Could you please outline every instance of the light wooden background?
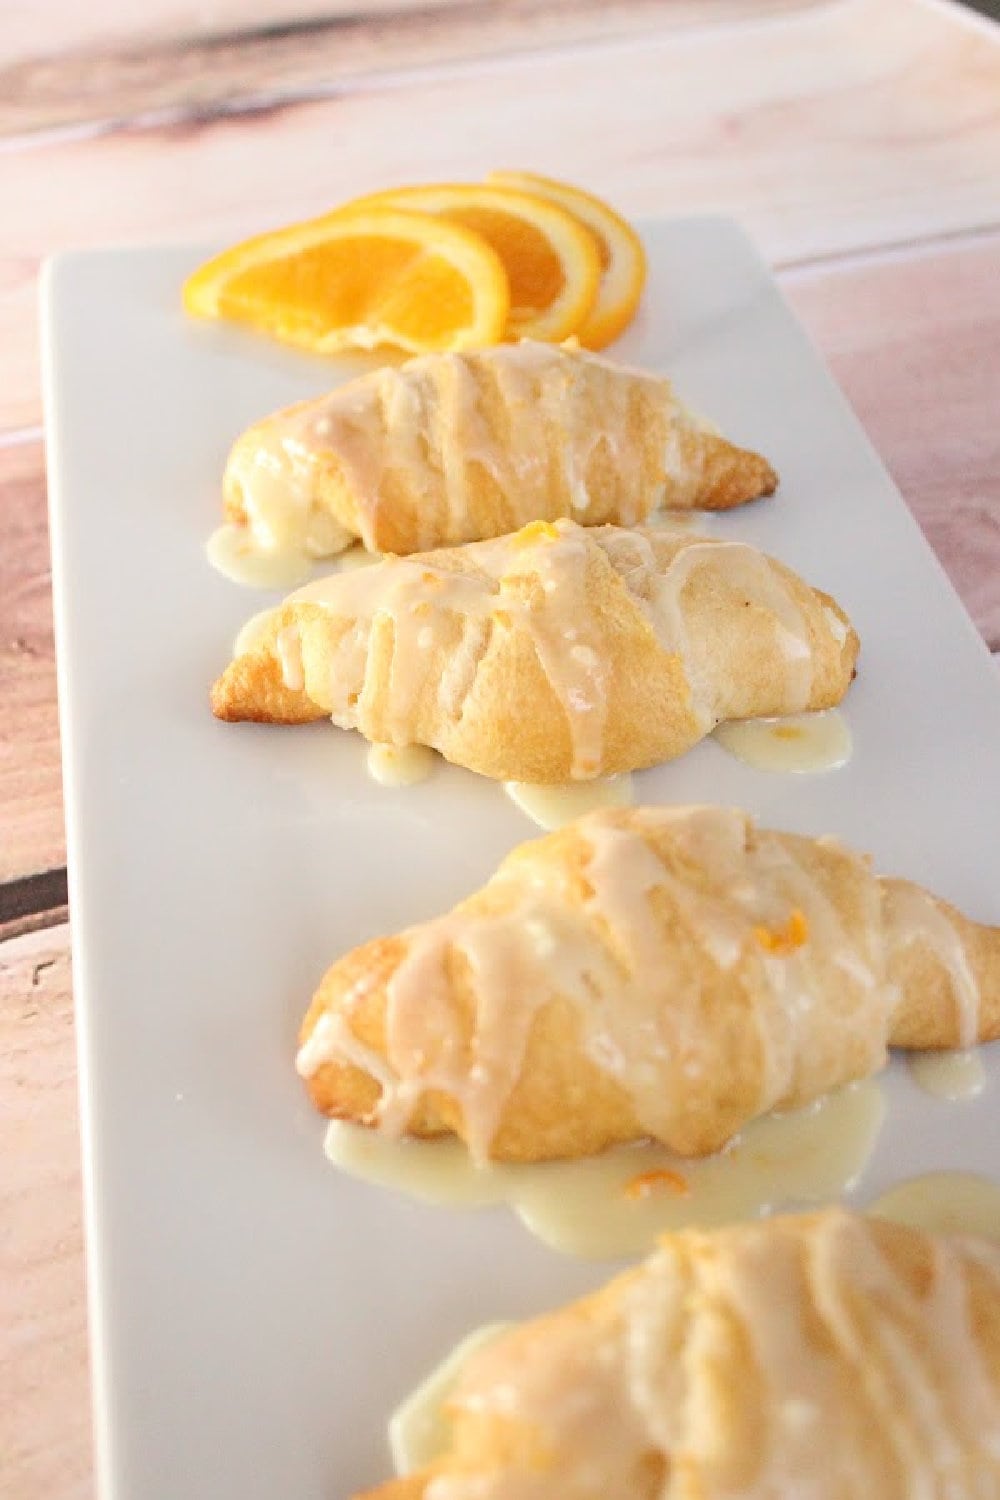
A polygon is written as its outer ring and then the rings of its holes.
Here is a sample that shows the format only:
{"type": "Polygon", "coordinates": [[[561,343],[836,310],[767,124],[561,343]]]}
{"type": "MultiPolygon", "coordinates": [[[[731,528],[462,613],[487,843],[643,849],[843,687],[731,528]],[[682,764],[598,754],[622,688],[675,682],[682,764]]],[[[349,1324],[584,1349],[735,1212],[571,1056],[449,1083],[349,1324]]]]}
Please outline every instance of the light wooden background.
{"type": "Polygon", "coordinates": [[[313,0],[151,0],[141,8],[125,0],[9,0],[0,13],[0,777],[0,1488],[5,1500],[79,1500],[92,1493],[72,1020],[37,343],[36,286],[41,258],[66,246],[171,239],[211,240],[323,209],[348,193],[408,179],[475,176],[496,165],[523,165],[584,182],[631,214],[715,210],[738,216],[779,270],[784,290],[822,348],[992,648],[1000,647],[1000,32],[967,11],[933,0],[313,0]]]}

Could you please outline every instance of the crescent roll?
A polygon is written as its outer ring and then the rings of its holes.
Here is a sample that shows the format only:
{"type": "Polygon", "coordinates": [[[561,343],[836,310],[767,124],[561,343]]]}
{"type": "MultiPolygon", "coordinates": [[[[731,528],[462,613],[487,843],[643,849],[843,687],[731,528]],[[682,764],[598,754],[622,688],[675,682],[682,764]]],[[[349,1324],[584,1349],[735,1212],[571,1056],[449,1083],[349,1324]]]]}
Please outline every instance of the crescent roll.
{"type": "Polygon", "coordinates": [[[751,1119],[769,1111],[795,1108],[884,1066],[888,1046],[960,1047],[1000,1036],[1000,928],[980,926],[908,882],[875,877],[867,860],[832,840],[765,831],[743,812],[712,806],[605,809],[513,850],[484,887],[443,916],[349,951],[326,972],[302,1025],[297,1066],[319,1111],[375,1126],[389,1135],[458,1134],[476,1160],[529,1161],[590,1155],[647,1136],[688,1157],[718,1151],[751,1119]]]}
{"type": "Polygon", "coordinates": [[[659,507],[725,509],[773,492],[778,478],[764,457],[733,445],[685,408],[666,378],[618,366],[580,350],[526,342],[469,353],[434,354],[377,369],[323,396],[279,412],[254,425],[235,442],[222,481],[227,520],[248,526],[261,547],[293,547],[318,556],[331,555],[359,538],[370,551],[408,553],[504,535],[532,520],[570,517],[586,525],[638,523],[659,507]]]}
{"type": "Polygon", "coordinates": [[[663,1500],[996,1500],[1000,1493],[1000,1244],[985,1239],[932,1234],[837,1209],[705,1232],[692,1230],[667,1235],[649,1259],[588,1297],[513,1329],[470,1357],[447,1404],[451,1446],[426,1470],[366,1492],[364,1500],[663,1500]]]}
{"type": "Polygon", "coordinates": [[[842,700],[853,675],[859,642],[842,609],[783,565],[746,545],[660,529],[583,528],[567,521],[533,523],[510,537],[383,562],[370,568],[334,575],[292,594],[253,651],[235,659],[212,689],[212,708],[220,719],[295,723],[326,717],[379,743],[429,745],[449,760],[492,778],[546,783],[591,778],[650,765],[683,754],[722,720],[826,708],[842,700]]]}

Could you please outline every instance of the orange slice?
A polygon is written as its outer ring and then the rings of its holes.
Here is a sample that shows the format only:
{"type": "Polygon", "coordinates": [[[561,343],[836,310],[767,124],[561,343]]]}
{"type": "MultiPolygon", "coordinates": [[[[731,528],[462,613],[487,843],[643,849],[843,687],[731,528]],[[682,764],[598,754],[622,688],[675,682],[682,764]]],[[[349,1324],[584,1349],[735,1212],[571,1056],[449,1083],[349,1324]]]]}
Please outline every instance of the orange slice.
{"type": "Polygon", "coordinates": [[[589,228],[597,239],[601,260],[601,277],[596,301],[578,334],[582,344],[591,349],[602,348],[613,340],[631,321],[636,311],[646,277],[646,259],[642,242],[631,226],[606,203],[576,187],[528,172],[518,171],[499,171],[488,174],[486,182],[546,197],[575,216],[589,228]]]}
{"type": "Polygon", "coordinates": [[[203,265],[184,283],[183,298],[187,311],[203,317],[235,319],[297,346],[319,353],[392,345],[414,353],[461,349],[496,342],[503,337],[509,309],[509,288],[502,261],[491,247],[469,229],[426,215],[385,208],[337,212],[247,240],[203,265]]]}
{"type": "Polygon", "coordinates": [[[479,234],[498,254],[508,275],[511,297],[507,336],[559,341],[571,334],[586,320],[597,297],[601,268],[600,253],[595,236],[573,215],[546,198],[505,187],[476,184],[441,184],[395,189],[362,198],[347,206],[352,212],[380,205],[439,216],[445,221],[479,234]]]}

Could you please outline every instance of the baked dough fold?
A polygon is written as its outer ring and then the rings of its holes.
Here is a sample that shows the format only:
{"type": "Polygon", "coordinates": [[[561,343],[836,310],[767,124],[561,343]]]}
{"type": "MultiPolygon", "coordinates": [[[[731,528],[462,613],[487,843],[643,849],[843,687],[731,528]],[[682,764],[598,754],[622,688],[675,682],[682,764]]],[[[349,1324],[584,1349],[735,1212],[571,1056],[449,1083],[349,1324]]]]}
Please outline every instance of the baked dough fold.
{"type": "Polygon", "coordinates": [[[873,1074],[886,1063],[888,1046],[961,1047],[1000,1035],[1000,928],[980,926],[911,883],[874,876],[868,861],[833,840],[766,831],[738,810],[715,807],[645,807],[601,811],[515,849],[483,888],[443,916],[356,948],[334,963],[323,978],[303,1023],[297,1064],[318,1110],[396,1134],[461,1136],[477,1160],[523,1161],[588,1156],[616,1144],[651,1136],[682,1155],[714,1153],[757,1115],[802,1106],[836,1087],[873,1074]]]}
{"type": "Polygon", "coordinates": [[[370,551],[409,553],[507,534],[532,520],[569,517],[585,524],[635,524],[659,507],[725,509],[773,492],[778,478],[764,457],[735,446],[685,407],[666,378],[622,367],[583,351],[527,342],[469,353],[435,354],[376,369],[321,398],[296,405],[256,423],[236,441],[222,481],[227,520],[249,526],[259,543],[330,555],[359,538],[370,551]]]}
{"type": "Polygon", "coordinates": [[[931,1234],[833,1209],[707,1232],[691,1230],[668,1235],[648,1261],[581,1301],[522,1325],[470,1358],[449,1401],[452,1446],[430,1469],[367,1492],[366,1500],[678,1500],[916,1500],[996,1500],[1000,1493],[1000,1245],[983,1240],[931,1234]]]}
{"type": "Polygon", "coordinates": [[[214,686],[211,706],[220,719],[295,723],[326,717],[379,743],[429,745],[448,759],[492,778],[546,783],[591,778],[646,766],[683,754],[723,719],[776,715],[830,707],[842,699],[854,673],[859,641],[839,605],[780,563],[744,544],[706,538],[683,530],[593,528],[535,522],[510,537],[402,558],[320,580],[289,597],[255,650],[236,659],[214,686]]]}

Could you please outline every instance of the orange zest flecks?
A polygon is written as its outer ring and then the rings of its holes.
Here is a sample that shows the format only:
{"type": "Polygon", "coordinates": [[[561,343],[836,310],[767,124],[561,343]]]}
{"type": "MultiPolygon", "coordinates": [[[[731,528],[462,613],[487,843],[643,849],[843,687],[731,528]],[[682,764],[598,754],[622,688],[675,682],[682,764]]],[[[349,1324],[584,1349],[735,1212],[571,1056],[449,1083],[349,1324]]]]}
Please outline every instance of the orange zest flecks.
{"type": "Polygon", "coordinates": [[[791,741],[804,738],[805,732],[799,725],[777,725],[773,727],[771,732],[774,738],[785,741],[791,741]]]}
{"type": "Polygon", "coordinates": [[[640,1201],[649,1197],[652,1193],[664,1190],[678,1196],[689,1196],[691,1190],[687,1179],[679,1172],[664,1167],[637,1174],[626,1183],[623,1189],[624,1196],[631,1201],[640,1201]]]}
{"type": "Polygon", "coordinates": [[[799,908],[794,908],[784,926],[779,928],[771,928],[761,925],[753,927],[753,936],[763,950],[775,956],[786,956],[798,949],[808,940],[809,932],[807,917],[799,908]]]}

